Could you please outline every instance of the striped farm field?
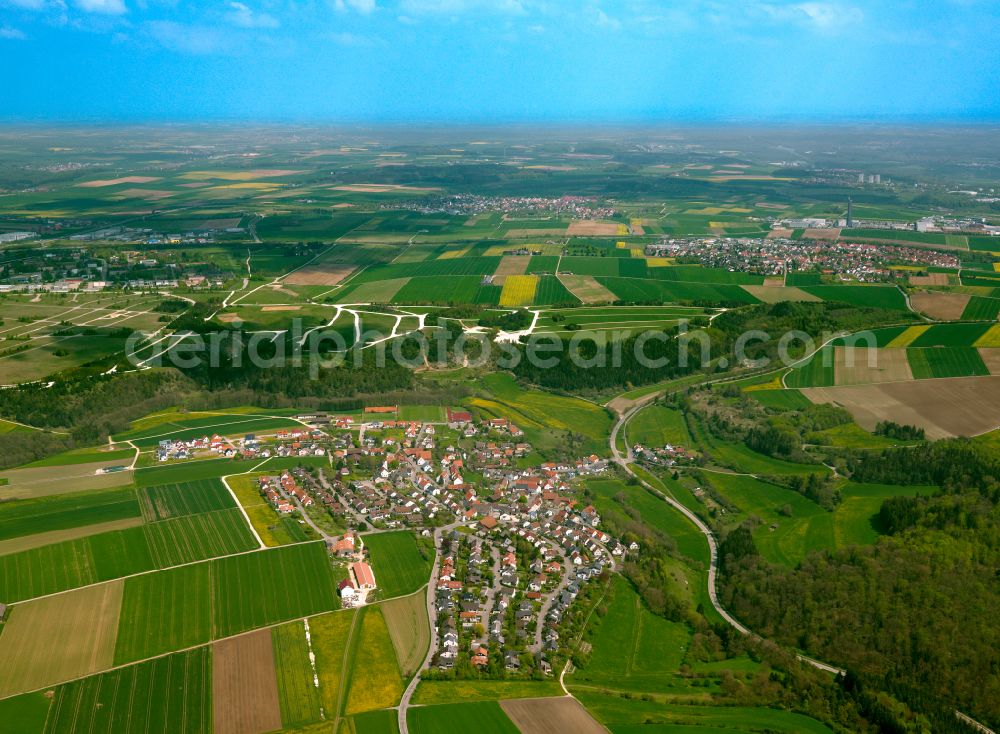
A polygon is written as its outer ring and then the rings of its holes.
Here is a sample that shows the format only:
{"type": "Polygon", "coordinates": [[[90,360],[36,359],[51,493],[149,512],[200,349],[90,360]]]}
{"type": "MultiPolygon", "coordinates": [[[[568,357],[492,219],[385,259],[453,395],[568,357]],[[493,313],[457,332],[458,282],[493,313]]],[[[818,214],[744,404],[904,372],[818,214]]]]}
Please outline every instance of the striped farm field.
{"type": "Polygon", "coordinates": [[[221,510],[235,507],[232,497],[219,480],[209,479],[175,484],[146,487],[138,489],[138,494],[143,516],[148,522],[152,522],[182,516],[221,510]]]}
{"type": "Polygon", "coordinates": [[[321,709],[320,690],[314,685],[313,673],[309,658],[309,648],[306,637],[306,627],[304,622],[296,621],[271,629],[271,635],[274,651],[274,667],[276,674],[282,724],[284,728],[292,728],[306,725],[321,720],[321,709]]]}
{"type": "Polygon", "coordinates": [[[0,542],[25,536],[132,518],[141,517],[134,490],[127,488],[110,489],[8,501],[0,503],[0,542]]]}
{"type": "Polygon", "coordinates": [[[550,275],[541,275],[539,279],[534,299],[534,304],[539,305],[570,304],[574,304],[580,301],[556,276],[550,275]]]}
{"type": "Polygon", "coordinates": [[[321,543],[307,543],[227,557],[126,579],[118,644],[114,654],[117,665],[236,634],[259,627],[331,610],[337,606],[328,558],[321,543]]]}
{"type": "Polygon", "coordinates": [[[155,567],[162,568],[254,549],[257,543],[240,511],[236,508],[186,516],[143,526],[155,567]]]}
{"type": "Polygon", "coordinates": [[[119,581],[95,586],[16,605],[0,634],[0,658],[5,662],[0,668],[0,697],[29,691],[100,671],[111,666],[115,647],[122,601],[123,584],[119,581]]]}
{"type": "Polygon", "coordinates": [[[952,347],[948,348],[911,348],[907,350],[907,356],[914,379],[980,376],[990,375],[990,373],[976,348],[969,347],[952,347]]]}
{"type": "Polygon", "coordinates": [[[990,320],[995,321],[1000,315],[1000,299],[977,296],[971,296],[961,316],[962,319],[969,320],[990,320]]]}
{"type": "Polygon", "coordinates": [[[239,511],[231,509],[215,512],[181,517],[62,542],[0,557],[0,596],[9,602],[21,600],[156,569],[253,549],[256,543],[239,511]]]}
{"type": "Polygon", "coordinates": [[[55,692],[45,734],[72,734],[76,732],[114,732],[124,734],[170,734],[177,732],[196,734],[212,734],[212,656],[209,646],[194,649],[85,678],[59,686],[55,692]]]}
{"type": "Polygon", "coordinates": [[[538,287],[539,277],[531,275],[511,275],[506,278],[500,296],[499,305],[506,307],[519,307],[532,305],[535,299],[536,291],[538,287]]]}
{"type": "Polygon", "coordinates": [[[654,302],[663,303],[687,301],[711,301],[721,303],[758,303],[757,299],[738,285],[675,281],[617,277],[596,277],[597,281],[616,295],[619,300],[632,303],[654,302]]]}

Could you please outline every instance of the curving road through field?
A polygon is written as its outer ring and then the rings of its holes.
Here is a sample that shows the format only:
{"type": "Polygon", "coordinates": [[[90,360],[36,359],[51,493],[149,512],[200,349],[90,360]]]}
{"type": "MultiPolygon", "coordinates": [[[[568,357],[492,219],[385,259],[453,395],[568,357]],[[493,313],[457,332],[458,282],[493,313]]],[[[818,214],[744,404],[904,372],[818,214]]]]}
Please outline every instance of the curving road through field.
{"type": "MultiPolygon", "coordinates": [[[[718,541],[710,527],[695,513],[686,506],[652,486],[634,472],[629,463],[631,456],[631,449],[626,445],[626,457],[617,448],[617,437],[619,432],[624,430],[625,424],[647,404],[642,404],[634,407],[621,415],[612,430],[609,443],[614,461],[628,474],[635,479],[646,489],[673,507],[693,523],[706,538],[710,548],[710,563],[707,582],[710,601],[718,614],[731,626],[743,635],[755,635],[752,631],[743,625],[723,607],[717,595],[716,584],[718,573],[718,541]]],[[[795,654],[799,660],[821,670],[835,674],[844,674],[844,670],[801,654],[795,654]]]]}

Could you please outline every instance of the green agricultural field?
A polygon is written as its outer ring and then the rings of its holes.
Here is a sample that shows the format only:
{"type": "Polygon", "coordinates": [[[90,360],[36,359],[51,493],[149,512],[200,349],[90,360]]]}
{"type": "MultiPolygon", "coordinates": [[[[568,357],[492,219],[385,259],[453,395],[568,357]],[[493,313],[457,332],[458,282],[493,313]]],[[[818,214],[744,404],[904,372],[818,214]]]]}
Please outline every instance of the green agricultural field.
{"type": "Polygon", "coordinates": [[[0,700],[0,721],[4,722],[4,730],[10,734],[43,734],[51,703],[49,698],[44,692],[34,692],[0,700]]]}
{"type": "Polygon", "coordinates": [[[838,548],[854,545],[867,545],[875,543],[880,534],[878,516],[882,503],[888,498],[900,496],[929,496],[937,492],[937,487],[862,484],[849,482],[841,488],[842,500],[834,514],[834,529],[835,541],[838,548]]]}
{"type": "Polygon", "coordinates": [[[330,564],[323,543],[308,543],[218,559],[212,562],[214,632],[217,637],[224,637],[265,625],[331,610],[337,607],[330,564]]]}
{"type": "Polygon", "coordinates": [[[906,311],[907,309],[905,298],[900,290],[893,286],[859,285],[819,285],[817,286],[803,286],[802,290],[826,301],[844,303],[856,306],[888,309],[906,311]]]}
{"type": "Polygon", "coordinates": [[[126,580],[115,660],[119,664],[233,635],[255,628],[336,609],[333,583],[328,559],[321,543],[309,543],[263,551],[253,552],[133,577],[126,580]]]}
{"type": "Polygon", "coordinates": [[[124,734],[172,734],[176,732],[212,734],[212,718],[211,649],[206,646],[129,666],[62,685],[56,688],[51,711],[45,727],[45,734],[72,734],[76,732],[114,732],[124,734]]]}
{"type": "Polygon", "coordinates": [[[349,722],[350,730],[354,734],[397,734],[399,730],[397,712],[393,709],[385,709],[357,714],[344,721],[349,722]]]}
{"type": "Polygon", "coordinates": [[[115,441],[131,440],[140,448],[149,448],[157,445],[160,440],[189,440],[215,434],[226,435],[235,435],[287,428],[301,427],[300,423],[289,418],[232,414],[179,421],[163,424],[140,431],[133,431],[119,434],[114,437],[115,441]]]}
{"type": "Polygon", "coordinates": [[[659,405],[652,405],[638,412],[628,423],[626,429],[628,441],[633,444],[637,443],[652,447],[659,447],[665,444],[673,444],[688,446],[692,443],[683,412],[659,405]]]}
{"type": "Polygon", "coordinates": [[[99,580],[94,564],[89,538],[82,538],[11,554],[0,557],[0,597],[9,603],[79,587],[99,580]]]}
{"type": "MultiPolygon", "coordinates": [[[[722,303],[759,303],[757,299],[738,285],[733,285],[697,282],[656,280],[597,276],[596,280],[623,301],[633,303],[663,303],[693,301],[701,301],[722,303]]],[[[665,268],[653,268],[654,272],[665,268]]]]}
{"type": "MultiPolygon", "coordinates": [[[[691,283],[703,283],[737,285],[762,285],[764,281],[764,276],[755,274],[727,270],[720,268],[703,267],[696,265],[679,265],[673,266],[654,268],[649,271],[651,276],[655,279],[691,283]]],[[[623,271],[622,275],[627,275],[623,271]]]]}
{"type": "Polygon", "coordinates": [[[609,696],[600,692],[581,688],[572,690],[574,694],[598,720],[616,734],[641,734],[646,731],[655,734],[832,734],[832,730],[815,720],[800,714],[777,709],[728,706],[666,704],[661,700],[644,701],[631,697],[609,696]]]}
{"type": "Polygon", "coordinates": [[[178,463],[167,466],[159,466],[137,469],[135,473],[135,483],[140,487],[154,486],[178,483],[184,483],[204,479],[211,479],[233,474],[239,474],[249,471],[260,464],[260,460],[236,460],[223,458],[219,459],[198,460],[178,463]]]}
{"type": "Polygon", "coordinates": [[[314,685],[313,672],[308,655],[309,650],[304,622],[295,621],[271,629],[282,723],[285,728],[294,728],[321,720],[321,705],[319,689],[314,685]]]}
{"type": "Polygon", "coordinates": [[[812,550],[833,549],[836,544],[833,529],[832,514],[797,492],[747,476],[714,473],[701,476],[747,516],[756,516],[763,521],[754,532],[754,540],[760,554],[772,562],[793,566],[803,559],[812,550]]]}
{"type": "Polygon", "coordinates": [[[368,534],[361,537],[368,551],[370,560],[382,598],[389,598],[406,595],[412,593],[426,584],[430,575],[431,559],[422,554],[413,531],[368,534]]]}
{"type": "Polygon", "coordinates": [[[0,503],[0,541],[24,536],[92,525],[141,516],[134,490],[127,488],[109,489],[18,500],[0,503]]]}
{"type": "Polygon", "coordinates": [[[835,382],[835,370],[834,347],[830,345],[822,348],[803,363],[798,365],[785,376],[784,381],[785,385],[790,388],[825,387],[833,386],[835,382]]]}
{"type": "Polygon", "coordinates": [[[426,277],[413,277],[398,291],[392,300],[393,304],[456,304],[473,303],[485,305],[496,305],[499,301],[501,287],[493,285],[483,285],[481,276],[426,277]]]}
{"type": "Polygon", "coordinates": [[[407,710],[407,728],[414,734],[451,734],[457,731],[476,732],[482,734],[519,734],[519,730],[495,701],[476,702],[414,707],[407,710]]]}
{"type": "Polygon", "coordinates": [[[970,347],[991,328],[991,324],[986,323],[954,323],[932,325],[906,346],[913,348],[948,347],[970,347]]]}
{"type": "Polygon", "coordinates": [[[154,567],[163,568],[249,550],[257,548],[257,543],[239,510],[235,508],[181,517],[149,524],[142,527],[147,539],[154,567]]]}
{"type": "Polygon", "coordinates": [[[951,347],[947,348],[907,348],[907,357],[914,379],[920,379],[977,376],[984,376],[990,373],[978,351],[971,347],[951,347]]]}
{"type": "Polygon", "coordinates": [[[446,418],[444,407],[437,405],[401,405],[399,409],[399,419],[404,420],[427,422],[444,422],[446,418]]]}
{"type": "Polygon", "coordinates": [[[535,447],[543,450],[554,446],[555,432],[571,432],[583,435],[587,439],[577,450],[583,454],[590,453],[605,454],[607,450],[607,437],[610,432],[612,422],[610,414],[602,407],[580,399],[566,397],[535,390],[525,390],[507,373],[493,373],[483,379],[482,384],[489,392],[493,399],[483,398],[470,398],[466,403],[485,417],[506,417],[525,432],[526,437],[535,447]]]}
{"type": "Polygon", "coordinates": [[[613,582],[612,593],[604,616],[592,618],[593,627],[588,637],[592,646],[590,658],[585,667],[580,667],[569,677],[568,684],[594,686],[633,691],[660,691],[683,683],[677,680],[677,674],[686,654],[691,636],[691,630],[683,623],[672,622],[654,614],[647,609],[629,583],[623,577],[616,575],[613,582]]]}
{"type": "Polygon", "coordinates": [[[795,272],[786,274],[785,285],[798,287],[801,286],[811,286],[820,285],[822,282],[821,274],[812,272],[795,272]]]}
{"type": "Polygon", "coordinates": [[[385,621],[378,605],[365,607],[358,611],[359,619],[352,638],[348,654],[351,661],[344,712],[350,715],[391,707],[397,705],[403,693],[405,685],[397,665],[396,657],[385,621]]]}
{"type": "Polygon", "coordinates": [[[142,509],[142,514],[149,523],[170,518],[234,508],[235,504],[232,497],[219,480],[199,480],[183,483],[143,487],[138,490],[139,499],[142,509]]]}
{"type": "Polygon", "coordinates": [[[801,410],[813,404],[798,390],[792,389],[764,390],[745,391],[744,394],[767,408],[782,411],[801,410]]]}
{"type": "Polygon", "coordinates": [[[438,681],[421,679],[411,703],[422,705],[525,698],[538,698],[562,695],[563,691],[556,680],[537,681],[529,680],[458,680],[438,681]]]}
{"type": "Polygon", "coordinates": [[[1000,299],[977,296],[972,296],[969,301],[962,315],[962,320],[985,320],[996,321],[1000,315],[1000,299]]]}
{"type": "Polygon", "coordinates": [[[593,493],[593,503],[602,516],[614,516],[624,524],[631,520],[626,512],[629,507],[640,513],[643,522],[666,534],[676,542],[678,552],[688,558],[703,563],[706,568],[709,560],[709,547],[702,533],[686,518],[678,511],[665,502],[644,489],[625,485],[622,481],[615,479],[607,480],[589,480],[585,483],[589,491],[593,493]],[[615,498],[624,495],[624,505],[615,498]]]}
{"type": "Polygon", "coordinates": [[[62,542],[0,557],[0,594],[10,602],[152,570],[252,549],[257,545],[238,510],[232,509],[197,515],[187,516],[62,542]]]}
{"type": "Polygon", "coordinates": [[[62,466],[109,461],[119,461],[125,464],[129,464],[136,453],[130,448],[112,450],[98,449],[90,449],[78,449],[62,453],[24,465],[22,468],[31,468],[53,466],[62,466]]]}
{"type": "Polygon", "coordinates": [[[213,639],[212,616],[213,603],[212,594],[211,563],[207,562],[128,578],[125,582],[114,661],[118,665],[208,642],[213,639]]]}

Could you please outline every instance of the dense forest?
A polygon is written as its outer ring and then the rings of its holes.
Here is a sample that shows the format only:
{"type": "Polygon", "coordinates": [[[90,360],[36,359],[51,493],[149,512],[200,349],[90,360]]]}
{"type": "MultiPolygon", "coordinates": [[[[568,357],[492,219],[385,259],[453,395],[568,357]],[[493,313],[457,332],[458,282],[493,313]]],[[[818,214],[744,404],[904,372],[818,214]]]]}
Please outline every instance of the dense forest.
{"type": "Polygon", "coordinates": [[[941,485],[942,490],[934,496],[886,500],[877,520],[886,534],[874,546],[811,554],[797,569],[768,564],[737,530],[723,544],[722,597],[729,610],[756,631],[789,647],[802,649],[849,669],[860,685],[888,692],[896,699],[932,718],[934,731],[960,730],[952,714],[956,708],[994,727],[1000,722],[1000,635],[992,618],[1000,599],[1000,459],[984,447],[967,440],[953,440],[911,449],[897,449],[857,460],[853,479],[868,482],[941,485]]]}

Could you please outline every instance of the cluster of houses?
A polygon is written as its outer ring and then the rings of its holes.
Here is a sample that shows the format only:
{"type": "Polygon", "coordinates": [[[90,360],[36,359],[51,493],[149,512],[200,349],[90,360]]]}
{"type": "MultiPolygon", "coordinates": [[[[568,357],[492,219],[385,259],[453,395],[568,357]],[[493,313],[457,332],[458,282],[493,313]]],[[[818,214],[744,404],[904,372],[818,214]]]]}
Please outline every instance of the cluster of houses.
{"type": "MultiPolygon", "coordinates": [[[[476,529],[474,534],[453,532],[442,542],[441,561],[437,574],[435,604],[438,649],[434,665],[447,671],[466,655],[472,668],[483,668],[491,663],[491,655],[501,655],[504,668],[517,671],[529,659],[545,672],[547,666],[546,654],[558,648],[558,626],[582,587],[631,550],[599,529],[600,516],[592,505],[580,507],[564,477],[576,474],[575,463],[548,465],[502,477],[489,498],[478,499],[468,491],[457,515],[476,529]]],[[[588,466],[602,462],[595,457],[583,461],[588,466]]]]}
{"type": "Polygon", "coordinates": [[[260,493],[279,513],[290,514],[297,509],[296,504],[306,507],[312,506],[314,501],[311,495],[301,487],[290,472],[286,471],[279,476],[261,476],[258,481],[260,493]]]}
{"type": "Polygon", "coordinates": [[[306,456],[324,456],[327,450],[319,443],[326,435],[318,429],[296,428],[289,430],[281,430],[266,436],[247,434],[241,439],[232,440],[217,434],[190,439],[165,439],[160,441],[157,450],[157,461],[162,462],[192,458],[198,453],[207,453],[229,458],[239,457],[246,458],[260,458],[306,456]]]}
{"type": "Polygon", "coordinates": [[[636,458],[645,463],[670,467],[679,464],[689,463],[696,459],[697,455],[685,447],[668,443],[661,447],[647,447],[637,443],[633,447],[633,452],[636,458]]]}
{"type": "MultiPolygon", "coordinates": [[[[667,239],[646,246],[645,253],[651,257],[697,258],[702,265],[727,269],[731,271],[761,273],[767,275],[780,275],[792,271],[812,272],[867,282],[876,282],[890,278],[892,274],[891,264],[898,263],[949,268],[960,268],[960,260],[954,253],[907,245],[838,240],[839,230],[810,228],[815,236],[792,240],[793,231],[800,228],[784,222],[764,238],[737,238],[723,237],[667,239]]],[[[892,235],[887,233],[886,238],[891,239],[892,235]]]]}

